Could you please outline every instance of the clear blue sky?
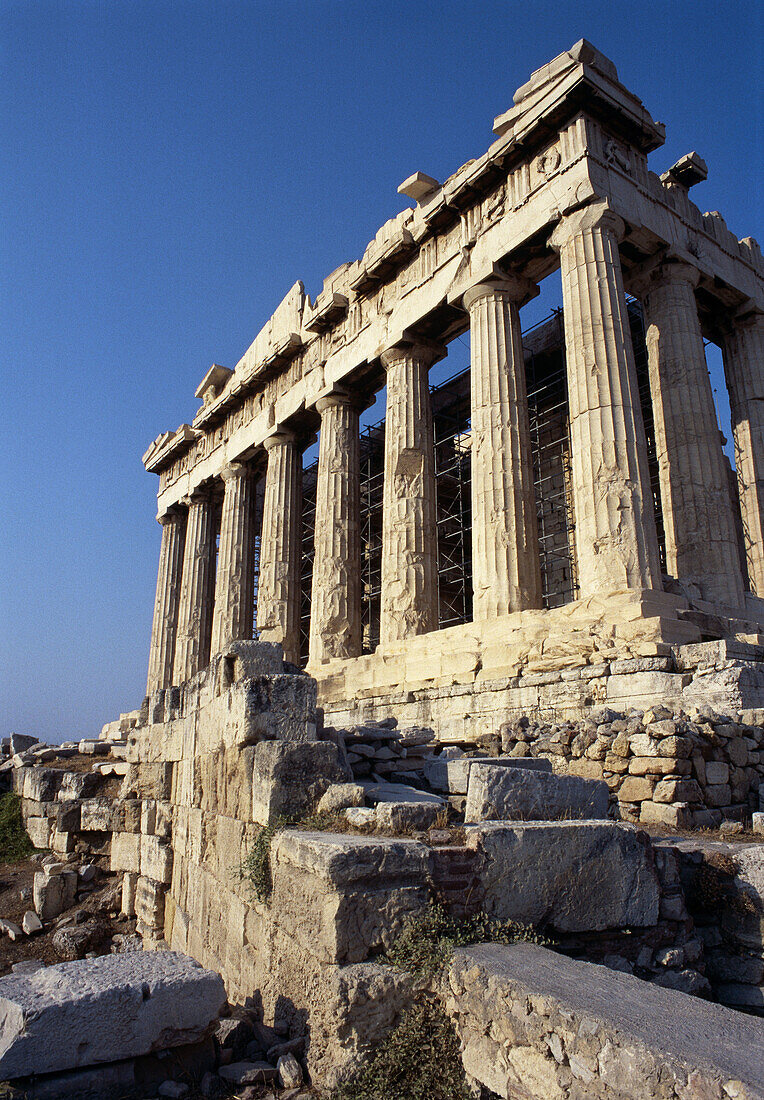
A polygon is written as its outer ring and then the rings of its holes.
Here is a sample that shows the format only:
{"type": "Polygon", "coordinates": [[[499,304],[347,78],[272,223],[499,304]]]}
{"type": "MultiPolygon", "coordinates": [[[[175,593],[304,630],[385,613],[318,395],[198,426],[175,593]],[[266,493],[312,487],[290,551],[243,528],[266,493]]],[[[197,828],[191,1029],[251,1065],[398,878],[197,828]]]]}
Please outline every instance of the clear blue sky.
{"type": "MultiPolygon", "coordinates": [[[[585,36],[616,62],[622,80],[667,127],[667,145],[651,156],[657,172],[694,148],[708,161],[710,178],[692,193],[703,209],[719,209],[736,235],[764,237],[761,213],[762,142],[760,101],[763,6],[753,2],[497,2],[493,0],[329,0],[228,3],[150,0],[0,0],[0,174],[3,253],[1,291],[4,450],[7,457],[0,502],[0,735],[16,729],[54,740],[96,734],[103,722],[139,704],[143,695],[159,540],[155,517],[156,478],[143,472],[139,457],[156,434],[192,418],[195,387],[213,360],[232,367],[296,278],[315,296],[325,275],[342,262],[359,256],[381,223],[402,209],[395,187],[415,169],[442,179],[492,141],[491,125],[532,70],[585,36]]],[[[558,301],[558,286],[550,279],[543,305],[558,301]]]]}

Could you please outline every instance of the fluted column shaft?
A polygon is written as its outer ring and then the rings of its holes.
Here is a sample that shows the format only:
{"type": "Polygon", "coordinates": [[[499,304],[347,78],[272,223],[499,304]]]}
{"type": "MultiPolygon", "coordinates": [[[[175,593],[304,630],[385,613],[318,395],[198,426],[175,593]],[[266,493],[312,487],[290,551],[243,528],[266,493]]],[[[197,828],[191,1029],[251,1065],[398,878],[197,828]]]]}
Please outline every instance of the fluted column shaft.
{"type": "Polygon", "coordinates": [[[220,529],[211,648],[212,655],[222,652],[233,641],[252,639],[253,629],[255,525],[254,508],[256,482],[251,469],[243,463],[233,462],[221,474],[225,487],[220,529]]]}
{"type": "Polygon", "coordinates": [[[198,493],[185,501],[188,507],[174,664],[173,682],[178,685],[193,676],[209,663],[214,599],[215,559],[215,528],[214,505],[209,493],[198,493]]]}
{"type": "Polygon", "coordinates": [[[347,393],[334,393],[319,400],[316,406],[321,418],[316,504],[310,628],[310,665],[334,658],[347,658],[359,655],[361,651],[360,488],[359,423],[358,408],[347,393]]]}
{"type": "Polygon", "coordinates": [[[147,694],[171,686],[173,681],[173,666],[180,592],[186,516],[180,513],[169,513],[159,518],[162,529],[162,534],[152,629],[147,686],[147,694]]]}
{"type": "Polygon", "coordinates": [[[700,275],[693,267],[682,263],[664,263],[637,285],[645,312],[646,339],[665,535],[667,571],[670,575],[698,586],[704,599],[733,607],[742,607],[744,592],[733,508],[694,291],[700,275]]]}
{"type": "Polygon", "coordinates": [[[560,254],[565,329],[577,565],[581,597],[631,588],[661,588],[656,529],[647,468],[647,450],[626,308],[618,242],[624,223],[599,204],[561,219],[549,242],[560,254]]]}
{"type": "Polygon", "coordinates": [[[740,504],[742,514],[748,571],[751,588],[758,597],[764,599],[764,313],[754,313],[733,323],[734,327],[724,340],[722,346],[726,378],[730,401],[740,504]]]}
{"type": "Polygon", "coordinates": [[[528,407],[518,302],[528,298],[536,289],[525,280],[513,279],[500,286],[482,284],[465,293],[464,304],[470,315],[471,361],[471,477],[473,593],[473,620],[481,621],[523,609],[541,607],[542,598],[539,549],[528,407]]]}
{"type": "Polygon", "coordinates": [[[257,627],[260,640],[281,643],[286,660],[298,665],[300,660],[300,618],[302,539],[301,453],[292,433],[280,433],[266,439],[264,443],[268,456],[262,523],[257,608],[257,627]]]}
{"type": "Polygon", "coordinates": [[[437,355],[430,348],[399,345],[384,353],[381,358],[387,373],[381,579],[380,641],[383,645],[436,629],[438,624],[437,601],[437,538],[433,424],[427,371],[437,355]]]}

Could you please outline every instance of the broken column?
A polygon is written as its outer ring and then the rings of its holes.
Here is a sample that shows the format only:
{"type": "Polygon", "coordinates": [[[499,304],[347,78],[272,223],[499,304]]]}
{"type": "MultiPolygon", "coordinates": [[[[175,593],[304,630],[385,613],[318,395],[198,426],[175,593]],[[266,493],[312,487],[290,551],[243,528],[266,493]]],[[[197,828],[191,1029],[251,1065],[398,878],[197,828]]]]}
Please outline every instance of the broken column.
{"type": "Polygon", "coordinates": [[[624,231],[623,221],[599,203],[562,218],[548,242],[560,255],[565,328],[577,566],[581,598],[626,589],[661,589],[657,537],[647,469],[646,443],[625,301],[618,240],[624,231]]]}
{"type": "Polygon", "coordinates": [[[147,694],[172,685],[173,667],[181,580],[185,527],[185,513],[169,512],[158,519],[162,527],[162,535],[153,620],[147,684],[147,694]]]}
{"type": "Polygon", "coordinates": [[[212,655],[219,653],[233,641],[252,638],[254,590],[254,553],[255,523],[254,514],[255,482],[252,471],[246,463],[234,462],[225,468],[221,474],[225,487],[221,519],[211,647],[212,655]]]}
{"type": "Polygon", "coordinates": [[[361,651],[360,469],[358,407],[347,392],[336,391],[319,399],[315,407],[321,416],[315,520],[310,627],[310,663],[315,664],[333,658],[347,658],[359,655],[361,651]]]}
{"type": "Polygon", "coordinates": [[[173,683],[180,684],[194,675],[209,663],[214,597],[215,563],[215,536],[214,505],[209,492],[199,491],[186,500],[188,508],[175,653],[173,683]]]}
{"type": "Polygon", "coordinates": [[[437,629],[437,542],[433,423],[428,380],[429,367],[444,353],[441,348],[402,343],[384,352],[381,358],[387,374],[381,587],[380,643],[384,645],[437,629]]]}
{"type": "Polygon", "coordinates": [[[279,432],[267,438],[263,444],[268,453],[268,459],[263,510],[257,607],[257,627],[260,640],[282,644],[286,661],[300,664],[300,581],[302,542],[301,454],[295,436],[290,432],[279,432]]]}
{"type": "Polygon", "coordinates": [[[637,286],[645,312],[646,338],[665,537],[667,573],[697,586],[703,598],[726,606],[741,607],[745,598],[731,496],[695,297],[700,272],[686,263],[664,262],[639,279],[637,286]]]}
{"type": "Polygon", "coordinates": [[[470,314],[471,362],[471,472],[473,588],[473,620],[480,621],[519,610],[541,607],[541,581],[537,522],[524,361],[518,305],[539,292],[531,282],[517,277],[494,284],[481,284],[466,292],[463,301],[470,314]]]}
{"type": "Polygon", "coordinates": [[[737,474],[749,579],[752,590],[760,598],[764,599],[764,313],[757,311],[743,311],[734,318],[722,342],[724,365],[730,402],[737,474]]]}

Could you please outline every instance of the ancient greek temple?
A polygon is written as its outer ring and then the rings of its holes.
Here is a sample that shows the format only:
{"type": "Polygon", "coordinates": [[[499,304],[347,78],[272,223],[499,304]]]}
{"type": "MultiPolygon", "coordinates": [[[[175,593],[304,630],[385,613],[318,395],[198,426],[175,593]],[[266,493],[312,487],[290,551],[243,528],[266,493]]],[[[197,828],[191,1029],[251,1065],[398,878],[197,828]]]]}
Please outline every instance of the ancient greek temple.
{"type": "Polygon", "coordinates": [[[305,667],[319,682],[319,701],[328,714],[380,716],[395,708],[407,718],[474,730],[520,708],[582,709],[604,699],[641,699],[683,672],[676,652],[713,638],[758,645],[764,632],[764,262],[756,240],[734,236],[718,212],[702,213],[688,194],[708,174],[702,158],[690,152],[660,177],[648,169],[648,155],[664,143],[664,128],[620,82],[614,64],[583,40],[534,73],[493,125],[494,143],[442,183],[417,171],[397,189],[414,204],[381,227],[361,257],[331,272],[314,302],[296,282],[234,369],[213,364],[195,391],[201,404],[191,423],[158,436],[143,457],[146,469],[159,475],[158,514],[162,534],[148,676],[148,695],[185,684],[236,641],[255,637],[282,644],[286,661],[305,667]],[[456,428],[439,433],[447,402],[430,384],[430,370],[468,332],[470,353],[456,428]],[[736,477],[725,457],[703,345],[707,340],[721,346],[732,418],[736,477]],[[559,268],[562,310],[543,332],[522,336],[523,307],[559,268]],[[358,420],[384,389],[385,423],[364,434],[358,420]],[[318,461],[303,487],[303,454],[318,438],[318,461]],[[449,516],[459,519],[458,553],[448,555],[449,516]],[[458,470],[458,494],[439,471],[458,470]],[[453,584],[469,593],[454,613],[453,584]]]}

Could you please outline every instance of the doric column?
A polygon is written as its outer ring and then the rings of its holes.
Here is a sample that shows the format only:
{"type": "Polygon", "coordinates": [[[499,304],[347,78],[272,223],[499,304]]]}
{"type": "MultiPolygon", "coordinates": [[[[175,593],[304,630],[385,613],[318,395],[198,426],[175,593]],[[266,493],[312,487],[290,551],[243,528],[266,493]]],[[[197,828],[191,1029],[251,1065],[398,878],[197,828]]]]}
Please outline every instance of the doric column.
{"type": "Polygon", "coordinates": [[[263,441],[268,454],[262,523],[257,608],[257,627],[260,640],[282,644],[286,660],[298,665],[300,660],[300,623],[302,536],[301,452],[292,433],[280,432],[263,441]]]}
{"type": "Polygon", "coordinates": [[[732,329],[724,338],[722,347],[726,378],[730,401],[737,473],[749,578],[752,590],[760,598],[764,599],[764,313],[753,312],[732,321],[732,329]]]}
{"type": "Polygon", "coordinates": [[[310,665],[330,659],[354,657],[361,653],[360,496],[359,420],[358,405],[345,392],[335,392],[318,400],[316,407],[321,416],[316,503],[310,627],[310,665]]]}
{"type": "Polygon", "coordinates": [[[463,298],[470,315],[471,361],[471,490],[472,512],[473,617],[476,622],[519,610],[541,607],[542,596],[537,522],[524,361],[518,305],[538,292],[535,286],[524,279],[512,278],[498,285],[481,284],[469,290],[463,298]]]}
{"type": "Polygon", "coordinates": [[[214,504],[208,491],[199,491],[184,501],[188,508],[174,664],[173,682],[179,685],[209,664],[214,597],[215,563],[215,529],[214,504]]]}
{"type": "Polygon", "coordinates": [[[700,274],[688,264],[666,261],[635,282],[645,313],[646,339],[665,536],[667,570],[670,575],[698,586],[703,599],[730,606],[742,607],[744,591],[732,502],[694,292],[700,274]]]}
{"type": "Polygon", "coordinates": [[[256,482],[251,469],[245,463],[232,462],[221,474],[225,487],[220,527],[211,648],[212,655],[222,652],[233,641],[252,639],[253,629],[255,525],[254,508],[256,482]]]}
{"type": "Polygon", "coordinates": [[[436,629],[438,624],[437,599],[437,538],[433,424],[428,379],[429,366],[443,353],[426,346],[400,344],[383,353],[381,359],[387,374],[381,580],[380,641],[382,645],[436,629]]]}
{"type": "Polygon", "coordinates": [[[646,448],[626,306],[618,244],[624,225],[611,211],[598,204],[562,218],[548,243],[560,254],[565,329],[577,565],[581,598],[629,588],[661,589],[661,582],[654,514],[649,485],[646,448]]]}
{"type": "Polygon", "coordinates": [[[185,524],[185,513],[170,512],[159,518],[162,529],[162,535],[153,620],[147,686],[147,694],[172,686],[173,667],[183,555],[185,524]]]}

